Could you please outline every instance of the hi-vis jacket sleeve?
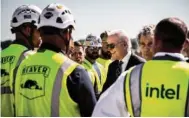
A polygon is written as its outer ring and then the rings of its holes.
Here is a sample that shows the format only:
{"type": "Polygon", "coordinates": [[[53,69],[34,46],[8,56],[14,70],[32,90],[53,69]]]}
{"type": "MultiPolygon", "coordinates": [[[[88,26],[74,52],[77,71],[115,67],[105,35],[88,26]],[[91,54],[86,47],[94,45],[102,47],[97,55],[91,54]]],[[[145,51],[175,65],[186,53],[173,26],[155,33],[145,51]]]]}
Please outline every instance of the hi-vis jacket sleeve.
{"type": "Polygon", "coordinates": [[[123,92],[124,84],[124,80],[126,73],[127,72],[125,72],[121,74],[115,83],[102,94],[99,100],[96,105],[92,115],[94,117],[129,117],[130,115],[127,111],[124,99],[124,90],[123,92]]]}

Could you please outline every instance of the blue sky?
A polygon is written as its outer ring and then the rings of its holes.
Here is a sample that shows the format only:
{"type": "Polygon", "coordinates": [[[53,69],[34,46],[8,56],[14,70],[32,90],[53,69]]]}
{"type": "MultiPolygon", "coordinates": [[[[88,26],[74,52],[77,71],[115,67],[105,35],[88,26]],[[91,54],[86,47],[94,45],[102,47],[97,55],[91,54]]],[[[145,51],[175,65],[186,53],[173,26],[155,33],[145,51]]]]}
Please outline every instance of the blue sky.
{"type": "Polygon", "coordinates": [[[13,13],[15,9],[19,6],[23,4],[34,4],[42,9],[51,3],[62,3],[71,9],[75,17],[77,25],[76,29],[74,32],[73,37],[76,39],[85,38],[88,33],[93,33],[98,35],[105,30],[123,29],[127,32],[130,37],[135,37],[139,31],[144,25],[151,24],[156,24],[162,19],[168,17],[178,17],[184,21],[189,28],[189,0],[1,0],[1,40],[5,40],[10,38],[14,39],[14,35],[11,34],[10,29],[10,21],[13,13]]]}

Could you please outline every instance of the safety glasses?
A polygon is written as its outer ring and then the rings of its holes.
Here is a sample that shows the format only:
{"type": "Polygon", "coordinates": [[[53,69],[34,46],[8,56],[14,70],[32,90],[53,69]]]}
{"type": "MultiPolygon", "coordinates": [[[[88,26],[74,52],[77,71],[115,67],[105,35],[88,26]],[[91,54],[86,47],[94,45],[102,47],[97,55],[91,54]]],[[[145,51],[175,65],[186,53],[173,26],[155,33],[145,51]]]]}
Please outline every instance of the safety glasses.
{"type": "Polygon", "coordinates": [[[91,51],[100,50],[102,48],[98,47],[89,47],[88,45],[87,49],[91,51]]]}

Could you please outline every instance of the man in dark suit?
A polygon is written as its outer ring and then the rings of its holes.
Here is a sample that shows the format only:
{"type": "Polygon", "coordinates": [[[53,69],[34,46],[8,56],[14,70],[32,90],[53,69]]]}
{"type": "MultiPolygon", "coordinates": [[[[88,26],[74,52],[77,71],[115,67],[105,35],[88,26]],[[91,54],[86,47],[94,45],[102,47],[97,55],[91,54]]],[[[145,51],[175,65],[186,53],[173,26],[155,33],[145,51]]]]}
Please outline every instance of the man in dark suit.
{"type": "Polygon", "coordinates": [[[121,73],[127,70],[131,67],[139,64],[144,62],[146,61],[142,58],[138,56],[131,52],[131,42],[124,30],[115,30],[108,33],[107,44],[108,42],[108,48],[112,55],[112,59],[115,60],[109,65],[107,77],[105,84],[104,84],[102,92],[103,92],[113,84],[121,73]]]}

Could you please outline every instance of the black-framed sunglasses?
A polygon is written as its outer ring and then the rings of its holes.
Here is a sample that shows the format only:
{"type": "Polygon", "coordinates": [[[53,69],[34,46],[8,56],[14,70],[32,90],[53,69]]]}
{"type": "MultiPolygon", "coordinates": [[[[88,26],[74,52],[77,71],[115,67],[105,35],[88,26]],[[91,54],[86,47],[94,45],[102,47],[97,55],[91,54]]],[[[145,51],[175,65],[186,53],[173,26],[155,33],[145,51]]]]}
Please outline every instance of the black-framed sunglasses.
{"type": "Polygon", "coordinates": [[[115,44],[114,43],[108,44],[107,43],[107,48],[110,49],[114,49],[116,46],[117,45],[120,43],[121,43],[123,42],[119,42],[115,44]]]}
{"type": "Polygon", "coordinates": [[[110,49],[114,49],[115,48],[115,44],[111,43],[113,44],[107,44],[107,48],[110,49]]]}

